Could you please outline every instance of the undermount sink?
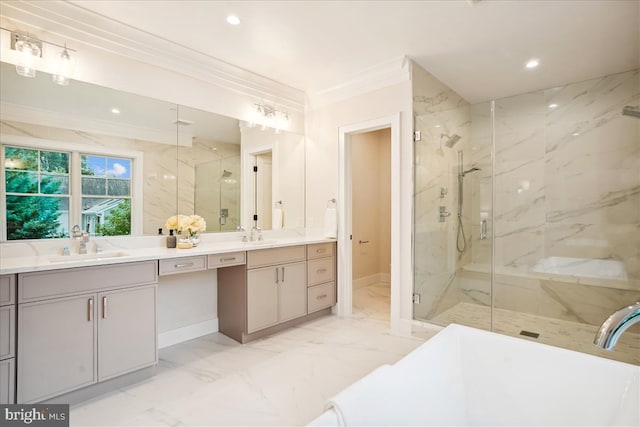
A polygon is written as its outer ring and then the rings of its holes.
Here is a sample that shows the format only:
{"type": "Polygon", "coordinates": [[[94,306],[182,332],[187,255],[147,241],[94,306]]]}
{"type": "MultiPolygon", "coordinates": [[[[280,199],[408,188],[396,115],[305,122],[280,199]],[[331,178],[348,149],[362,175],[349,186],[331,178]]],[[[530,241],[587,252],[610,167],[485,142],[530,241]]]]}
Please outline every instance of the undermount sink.
{"type": "Polygon", "coordinates": [[[384,365],[329,400],[330,409],[309,425],[453,425],[534,426],[640,425],[640,367],[633,365],[499,334],[452,324],[392,366],[384,365]]]}
{"type": "Polygon", "coordinates": [[[263,245],[272,244],[276,243],[276,240],[258,240],[254,241],[250,241],[244,242],[248,245],[263,245]]]}
{"type": "Polygon", "coordinates": [[[66,256],[53,256],[49,257],[49,261],[53,263],[76,262],[98,261],[100,260],[117,258],[126,256],[130,255],[128,253],[120,251],[111,251],[109,252],[96,253],[88,254],[83,254],[79,255],[77,254],[66,256]]]}

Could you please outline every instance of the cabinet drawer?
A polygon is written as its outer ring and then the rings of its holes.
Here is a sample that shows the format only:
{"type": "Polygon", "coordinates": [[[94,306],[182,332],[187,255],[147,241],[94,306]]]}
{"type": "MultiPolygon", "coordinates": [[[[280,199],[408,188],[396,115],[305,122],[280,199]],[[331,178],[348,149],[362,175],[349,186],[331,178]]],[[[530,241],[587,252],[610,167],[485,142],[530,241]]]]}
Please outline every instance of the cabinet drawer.
{"type": "Polygon", "coordinates": [[[14,380],[15,376],[15,359],[11,358],[0,362],[0,404],[14,404],[15,388],[14,380]]]}
{"type": "Polygon", "coordinates": [[[206,269],[206,255],[201,256],[185,257],[165,259],[159,260],[159,275],[161,276],[189,272],[200,271],[206,269]]]}
{"type": "Polygon", "coordinates": [[[0,308],[0,360],[10,358],[15,356],[15,306],[8,306],[0,308]]]}
{"type": "Polygon", "coordinates": [[[245,264],[246,260],[246,252],[233,252],[235,253],[213,254],[208,255],[208,268],[210,269],[228,266],[240,265],[245,264]]]}
{"type": "Polygon", "coordinates": [[[0,278],[0,306],[15,304],[15,275],[2,275],[0,278]]]}
{"type": "Polygon", "coordinates": [[[18,302],[20,303],[100,290],[154,283],[157,283],[157,260],[75,268],[51,271],[44,271],[18,274],[18,302]]]}
{"type": "Polygon", "coordinates": [[[317,244],[307,245],[307,258],[312,259],[333,256],[335,253],[335,243],[331,242],[321,243],[317,244]]]}
{"type": "Polygon", "coordinates": [[[309,314],[334,305],[335,303],[335,281],[323,284],[314,286],[308,288],[308,312],[309,314]]]}
{"type": "Polygon", "coordinates": [[[308,278],[307,282],[309,287],[311,286],[326,282],[335,280],[334,273],[334,257],[322,258],[308,261],[308,271],[307,269],[308,278]]]}
{"type": "Polygon", "coordinates": [[[247,255],[247,268],[252,268],[277,264],[290,263],[305,260],[305,248],[304,244],[299,246],[294,246],[257,250],[249,251],[247,255]]]}

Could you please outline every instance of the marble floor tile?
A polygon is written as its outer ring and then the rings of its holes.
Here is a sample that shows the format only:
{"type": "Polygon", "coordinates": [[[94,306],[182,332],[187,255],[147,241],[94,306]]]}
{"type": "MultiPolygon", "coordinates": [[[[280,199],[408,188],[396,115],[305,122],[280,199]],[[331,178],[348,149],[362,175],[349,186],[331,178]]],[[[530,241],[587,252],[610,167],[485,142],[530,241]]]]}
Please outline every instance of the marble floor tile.
{"type": "Polygon", "coordinates": [[[141,426],[288,425],[304,425],[322,413],[329,398],[383,364],[394,363],[436,333],[437,329],[420,328],[410,337],[392,336],[389,331],[389,285],[378,283],[354,291],[354,315],[348,319],[326,316],[244,345],[218,333],[203,337],[160,350],[160,360],[154,376],[142,382],[123,388],[71,407],[71,426],[141,426]]]}

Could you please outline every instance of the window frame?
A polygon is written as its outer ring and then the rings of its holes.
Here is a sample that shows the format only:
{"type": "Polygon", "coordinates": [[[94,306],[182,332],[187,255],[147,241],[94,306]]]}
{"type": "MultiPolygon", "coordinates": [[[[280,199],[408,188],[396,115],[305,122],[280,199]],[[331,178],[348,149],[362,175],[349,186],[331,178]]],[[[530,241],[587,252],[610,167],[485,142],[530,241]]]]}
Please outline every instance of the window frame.
{"type": "Polygon", "coordinates": [[[5,146],[52,151],[70,152],[69,179],[69,230],[76,224],[80,224],[82,200],[81,177],[81,155],[94,155],[112,158],[119,157],[131,159],[131,232],[130,236],[141,236],[143,229],[143,172],[144,168],[143,157],[143,152],[113,149],[86,144],[4,134],[0,134],[0,186],[0,241],[7,242],[55,241],[57,239],[39,239],[7,240],[6,203],[5,146]]]}

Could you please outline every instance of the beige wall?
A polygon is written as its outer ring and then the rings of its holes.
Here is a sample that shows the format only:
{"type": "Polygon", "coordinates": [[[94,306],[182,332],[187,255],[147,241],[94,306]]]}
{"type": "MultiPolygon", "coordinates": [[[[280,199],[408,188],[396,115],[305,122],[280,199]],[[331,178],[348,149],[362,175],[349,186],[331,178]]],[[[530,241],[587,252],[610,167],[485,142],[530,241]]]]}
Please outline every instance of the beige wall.
{"type": "Polygon", "coordinates": [[[351,140],[352,176],[353,246],[353,279],[360,279],[381,273],[390,274],[390,247],[391,243],[390,220],[390,129],[383,129],[377,131],[354,135],[351,140]],[[360,244],[361,240],[369,243],[360,244]]]}

